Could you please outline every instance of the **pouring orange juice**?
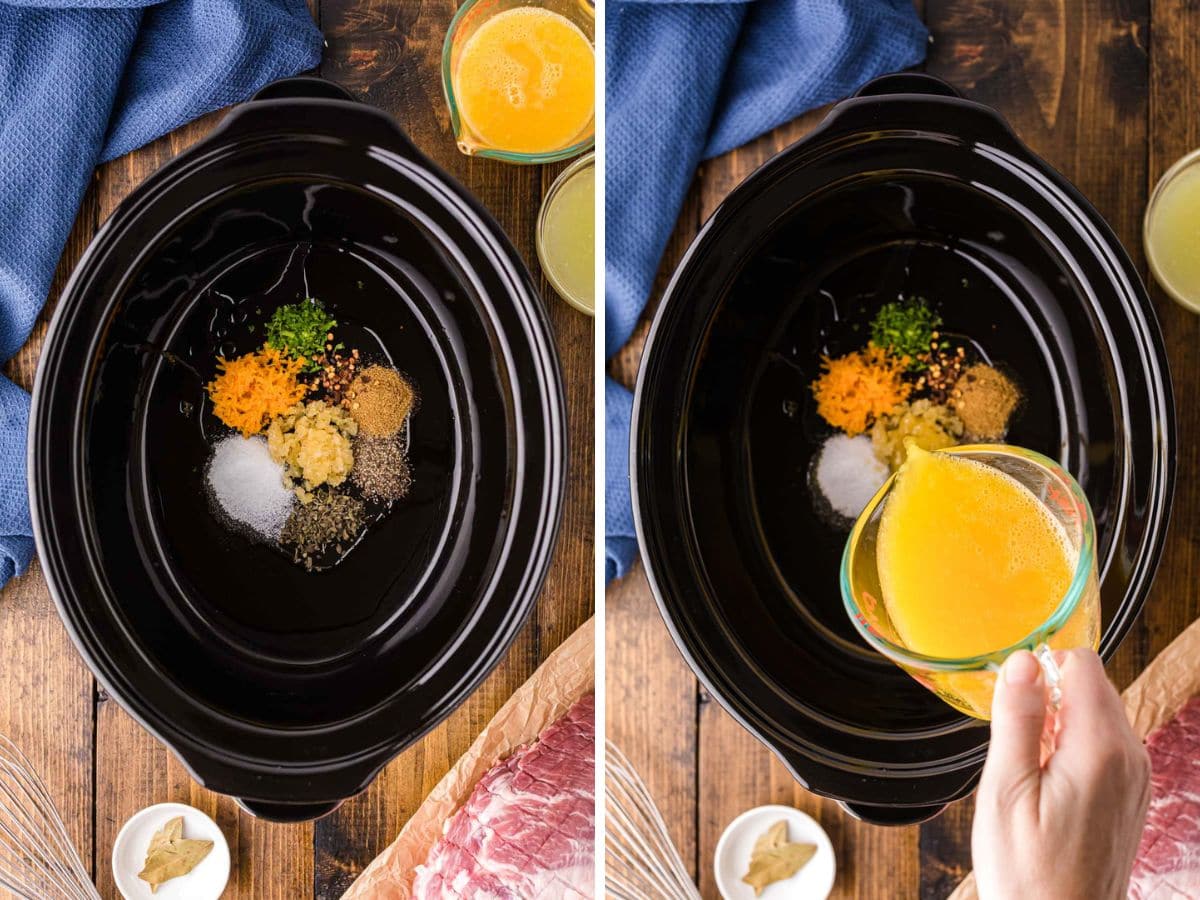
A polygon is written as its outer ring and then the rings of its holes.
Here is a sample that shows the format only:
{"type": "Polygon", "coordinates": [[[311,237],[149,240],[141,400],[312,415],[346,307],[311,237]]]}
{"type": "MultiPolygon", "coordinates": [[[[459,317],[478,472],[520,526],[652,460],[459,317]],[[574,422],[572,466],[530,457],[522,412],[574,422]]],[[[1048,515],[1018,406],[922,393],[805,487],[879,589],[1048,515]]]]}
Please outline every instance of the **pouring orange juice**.
{"type": "Polygon", "coordinates": [[[979,718],[989,718],[995,675],[1006,656],[1020,648],[1037,653],[1053,686],[1058,676],[1050,650],[1099,645],[1099,595],[1094,554],[1094,525],[1083,491],[1058,464],[1029,450],[980,444],[931,453],[911,446],[906,461],[861,515],[848,544],[843,567],[843,596],[860,633],[874,646],[957,709],[979,718]]]}
{"type": "Polygon", "coordinates": [[[593,44],[583,29],[565,13],[573,13],[577,21],[581,15],[577,6],[564,5],[561,12],[551,8],[555,3],[532,4],[477,0],[462,9],[448,33],[443,75],[460,149],[469,154],[480,153],[519,162],[543,162],[581,151],[594,133],[595,67],[593,44]]]}

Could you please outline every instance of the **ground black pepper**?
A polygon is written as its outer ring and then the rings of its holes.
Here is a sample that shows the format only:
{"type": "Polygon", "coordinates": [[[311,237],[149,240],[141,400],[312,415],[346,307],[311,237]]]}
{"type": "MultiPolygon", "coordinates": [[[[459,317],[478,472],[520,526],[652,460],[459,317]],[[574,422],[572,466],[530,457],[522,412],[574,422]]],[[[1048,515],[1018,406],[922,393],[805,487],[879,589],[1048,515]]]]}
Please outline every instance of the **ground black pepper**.
{"type": "Polygon", "coordinates": [[[410,468],[403,447],[395,438],[361,438],[354,443],[355,465],[350,478],[368,500],[385,503],[403,498],[407,493],[412,481],[410,468]]]}

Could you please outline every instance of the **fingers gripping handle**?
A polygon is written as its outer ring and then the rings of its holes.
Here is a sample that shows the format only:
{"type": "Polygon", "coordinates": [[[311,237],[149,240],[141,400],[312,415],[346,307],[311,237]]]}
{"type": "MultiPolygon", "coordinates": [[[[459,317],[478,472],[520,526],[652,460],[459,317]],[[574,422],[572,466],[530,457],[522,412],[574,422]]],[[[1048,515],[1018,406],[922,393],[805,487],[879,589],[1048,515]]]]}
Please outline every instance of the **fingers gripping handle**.
{"type": "Polygon", "coordinates": [[[1054,753],[1056,746],[1057,724],[1057,715],[1061,707],[1062,699],[1062,686],[1063,673],[1049,645],[1043,642],[1034,649],[1034,655],[1041,667],[1046,689],[1047,711],[1046,721],[1041,740],[1041,760],[1043,765],[1054,753]]]}
{"type": "Polygon", "coordinates": [[[1063,675],[1050,647],[1044,642],[1035,647],[1034,654],[1042,669],[1046,685],[1049,710],[1053,713],[1057,713],[1061,706],[1062,698],[1062,690],[1061,686],[1063,675]]]}

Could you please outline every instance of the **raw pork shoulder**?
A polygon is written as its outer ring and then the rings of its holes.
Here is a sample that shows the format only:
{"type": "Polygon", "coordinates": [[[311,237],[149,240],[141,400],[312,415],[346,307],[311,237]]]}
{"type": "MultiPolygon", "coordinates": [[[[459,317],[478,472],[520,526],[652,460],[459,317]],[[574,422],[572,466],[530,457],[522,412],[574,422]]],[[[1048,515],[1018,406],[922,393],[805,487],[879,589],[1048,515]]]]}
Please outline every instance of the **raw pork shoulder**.
{"type": "Polygon", "coordinates": [[[521,748],[487,772],[476,785],[467,803],[454,814],[423,866],[419,866],[413,888],[413,900],[579,900],[594,897],[594,783],[595,759],[594,698],[590,693],[541,734],[536,742],[521,748]]]}
{"type": "Polygon", "coordinates": [[[1169,723],[1152,733],[1147,741],[1152,767],[1152,798],[1131,881],[1129,895],[1132,900],[1171,900],[1200,898],[1200,697],[1191,699],[1169,723]]]}

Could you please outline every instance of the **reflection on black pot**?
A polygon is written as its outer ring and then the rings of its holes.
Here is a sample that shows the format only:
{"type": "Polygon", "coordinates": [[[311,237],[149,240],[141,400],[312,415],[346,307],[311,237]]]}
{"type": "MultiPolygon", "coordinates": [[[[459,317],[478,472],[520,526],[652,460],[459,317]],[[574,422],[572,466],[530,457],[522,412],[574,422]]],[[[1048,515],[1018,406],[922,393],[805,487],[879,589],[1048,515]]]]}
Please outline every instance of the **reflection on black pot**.
{"type": "Polygon", "coordinates": [[[1103,655],[1110,656],[1142,605],[1162,547],[1174,473],[1174,416],[1165,357],[1152,308],[1133,266],[1101,218],[1079,194],[1021,144],[993,111],[955,97],[946,85],[917,75],[880,80],[837,108],[814,133],[768,163],[725,200],[686,255],[654,322],[639,381],[631,452],[638,533],[651,582],[676,641],[705,684],[738,719],[775,750],[808,789],[841,800],[862,817],[887,822],[917,821],[973,789],[988,736],[861,643],[842,609],[837,579],[846,534],[811,497],[810,465],[831,427],[818,415],[811,387],[822,360],[862,347],[870,320],[883,303],[908,295],[936,299],[945,331],[976,338],[982,361],[1000,360],[1018,376],[1026,399],[1005,440],[1055,457],[1082,483],[1096,514],[1103,588],[1103,655]]]}
{"type": "Polygon", "coordinates": [[[531,607],[549,563],[561,508],[565,427],[557,361],[537,294],[519,257],[490,216],[413,148],[391,120],[366,106],[330,97],[327,85],[309,100],[310,80],[269,87],[271,98],[236,108],[211,137],[158,172],[118,209],[87,252],[61,302],[45,348],[31,423],[32,497],[39,547],[53,595],[85,659],[116,700],[178,753],[201,782],[275,818],[297,819],[319,814],[362,788],[385,762],[453,710],[498,661],[531,607]],[[319,296],[339,323],[337,339],[371,362],[400,368],[421,394],[420,408],[403,435],[411,482],[401,514],[382,516],[337,565],[314,573],[214,516],[202,486],[212,444],[230,432],[212,413],[203,387],[215,377],[214,353],[249,353],[263,338],[248,327],[279,304],[319,296]]]}

